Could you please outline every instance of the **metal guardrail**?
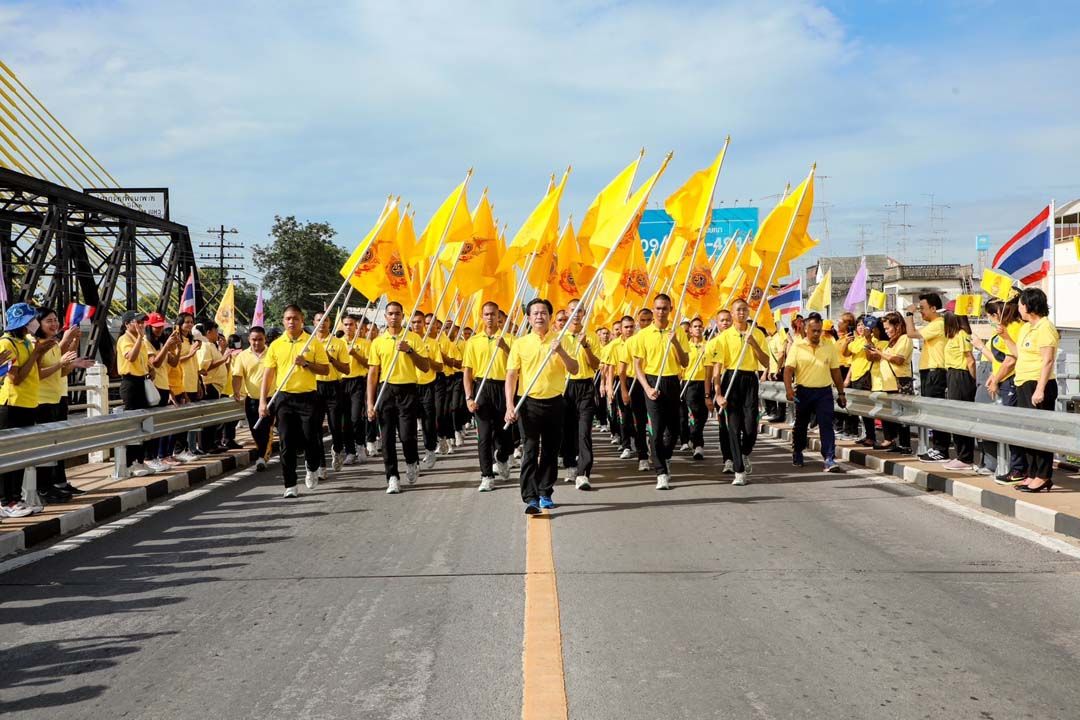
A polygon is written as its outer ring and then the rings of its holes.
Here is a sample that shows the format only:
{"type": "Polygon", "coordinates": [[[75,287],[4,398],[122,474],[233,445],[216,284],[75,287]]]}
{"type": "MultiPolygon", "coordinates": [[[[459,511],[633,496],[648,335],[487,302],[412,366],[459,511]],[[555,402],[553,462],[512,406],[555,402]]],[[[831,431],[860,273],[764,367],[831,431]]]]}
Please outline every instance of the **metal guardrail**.
{"type": "MultiPolygon", "coordinates": [[[[860,391],[848,388],[845,392],[849,404],[845,411],[851,414],[953,433],[1000,443],[999,458],[1006,444],[1062,454],[1080,455],[1080,414],[1034,410],[986,403],[963,402],[879,392],[860,391]]],[[[759,391],[762,399],[786,403],[784,384],[780,382],[763,382],[759,391]]]]}

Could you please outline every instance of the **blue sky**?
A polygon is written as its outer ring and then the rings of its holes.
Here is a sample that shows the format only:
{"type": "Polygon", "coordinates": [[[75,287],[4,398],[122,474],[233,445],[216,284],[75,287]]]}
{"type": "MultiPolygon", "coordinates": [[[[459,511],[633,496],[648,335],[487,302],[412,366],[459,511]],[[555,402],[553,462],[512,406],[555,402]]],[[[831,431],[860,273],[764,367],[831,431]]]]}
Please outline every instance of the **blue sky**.
{"type": "MultiPolygon", "coordinates": [[[[654,200],[661,200],[693,171],[708,164],[728,133],[733,143],[716,196],[722,203],[768,207],[787,182],[800,180],[815,160],[822,176],[814,225],[828,255],[853,254],[861,232],[868,252],[884,252],[883,223],[902,219],[884,208],[909,202],[907,262],[974,261],[974,234],[987,232],[997,246],[1052,197],[1063,202],[1080,196],[1080,93],[1074,92],[1080,52],[1070,10],[1040,2],[658,2],[438,3],[332,2],[294,3],[0,2],[2,57],[122,182],[135,186],[169,186],[174,216],[197,232],[219,223],[239,228],[242,242],[262,243],[275,213],[332,222],[343,245],[353,244],[371,224],[388,193],[400,194],[417,208],[420,224],[470,166],[476,168],[473,199],[488,185],[500,219],[516,227],[545,190],[548,174],[574,164],[562,211],[580,218],[595,192],[645,145],[649,172],[669,149],[676,155],[654,200]],[[928,195],[948,206],[931,233],[928,195]]],[[[891,227],[889,252],[895,256],[900,228],[891,227]]]]}

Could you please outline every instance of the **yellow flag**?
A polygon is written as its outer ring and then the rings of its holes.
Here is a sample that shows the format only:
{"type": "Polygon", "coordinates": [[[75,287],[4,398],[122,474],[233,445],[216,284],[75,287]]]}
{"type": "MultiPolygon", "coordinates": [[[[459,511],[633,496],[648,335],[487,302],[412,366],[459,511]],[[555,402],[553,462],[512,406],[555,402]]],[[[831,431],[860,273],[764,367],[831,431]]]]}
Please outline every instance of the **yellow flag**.
{"type": "Polygon", "coordinates": [[[578,232],[579,242],[585,261],[594,265],[602,259],[593,256],[590,246],[590,240],[595,231],[623,206],[630,196],[634,179],[644,153],[642,152],[639,156],[614,178],[594,199],[585,214],[578,232]]]}
{"type": "Polygon", "coordinates": [[[869,296],[867,304],[867,307],[871,309],[883,310],[885,308],[886,300],[886,296],[883,291],[871,289],[869,292],[869,296]]]}
{"type": "Polygon", "coordinates": [[[630,199],[610,215],[591,237],[590,242],[592,257],[600,259],[593,265],[598,268],[610,256],[605,272],[605,282],[610,288],[615,284],[607,282],[608,272],[617,276],[631,258],[631,246],[636,245],[641,259],[640,270],[647,273],[637,230],[645,205],[651,192],[657,181],[666,169],[671,157],[670,153],[665,159],[659,169],[634,192],[630,199]]]}
{"type": "Polygon", "coordinates": [[[1013,293],[1013,281],[1011,277],[997,272],[987,267],[983,272],[980,285],[981,289],[991,296],[1003,300],[1009,300],[1013,293]]]}
{"type": "Polygon", "coordinates": [[[556,253],[556,265],[555,276],[549,283],[547,289],[547,298],[556,310],[567,307],[571,300],[581,298],[581,293],[584,288],[579,281],[582,267],[581,256],[576,235],[572,223],[568,220],[563,230],[556,253]]]}
{"type": "Polygon", "coordinates": [[[957,315],[972,316],[977,316],[981,315],[982,309],[982,294],[964,294],[957,296],[954,310],[957,315]]]}
{"type": "Polygon", "coordinates": [[[407,206],[405,211],[402,215],[398,226],[396,238],[401,257],[407,266],[414,267],[423,255],[423,244],[417,239],[414,228],[413,219],[415,212],[410,212],[407,206]]]}
{"type": "Polygon", "coordinates": [[[681,256],[692,250],[699,236],[711,221],[711,206],[713,194],[724,158],[726,147],[725,143],[725,150],[720,151],[710,166],[694,173],[684,184],[665,200],[664,208],[675,222],[668,242],[673,245],[668,256],[681,256]]]}
{"type": "Polygon", "coordinates": [[[720,303],[719,287],[714,278],[710,261],[703,244],[699,244],[693,258],[688,261],[687,271],[678,287],[679,294],[685,292],[684,303],[681,314],[686,317],[692,318],[698,316],[705,318],[710,318],[718,311],[720,303]]]}
{"type": "Polygon", "coordinates": [[[440,244],[444,238],[447,245],[464,243],[472,237],[472,224],[467,202],[467,179],[453,190],[429,221],[422,235],[424,242],[423,250],[425,255],[432,257],[438,253],[440,244]]]}
{"type": "Polygon", "coordinates": [[[223,295],[214,319],[222,333],[226,336],[230,336],[236,333],[235,300],[235,291],[234,284],[230,281],[223,295]]]}
{"type": "Polygon", "coordinates": [[[825,310],[827,305],[831,304],[831,267],[826,273],[821,283],[816,286],[806,304],[807,309],[820,312],[825,310]]]}
{"type": "Polygon", "coordinates": [[[454,280],[463,295],[470,295],[494,282],[500,257],[496,246],[498,241],[498,230],[495,223],[491,206],[485,190],[472,217],[472,236],[469,241],[448,248],[439,259],[448,268],[457,263],[454,280]]]}
{"type": "Polygon", "coordinates": [[[808,228],[813,206],[814,190],[813,171],[809,176],[780,202],[766,217],[759,228],[755,238],[756,251],[760,254],[765,253],[778,254],[783,245],[785,248],[785,256],[796,257],[810,248],[806,246],[809,240],[808,228]],[[784,241],[790,227],[790,236],[785,247],[784,241]]]}
{"type": "Polygon", "coordinates": [[[360,253],[360,245],[354,251],[340,271],[343,277],[348,277],[353,288],[369,299],[377,298],[388,291],[387,270],[391,255],[397,250],[396,237],[399,220],[397,205],[395,202],[373,229],[374,234],[366,248],[360,253]],[[352,267],[352,275],[348,274],[352,267]]]}
{"type": "Polygon", "coordinates": [[[1079,261],[1080,259],[1080,235],[1073,237],[1074,243],[1074,247],[1076,256],[1079,261]]]}
{"type": "MultiPolygon", "coordinates": [[[[558,186],[546,194],[526,219],[515,235],[507,249],[498,268],[499,273],[508,271],[526,255],[535,248],[542,255],[550,252],[554,243],[558,241],[559,213],[559,203],[570,172],[569,167],[558,186]]],[[[533,266],[540,263],[539,256],[533,266]]]]}

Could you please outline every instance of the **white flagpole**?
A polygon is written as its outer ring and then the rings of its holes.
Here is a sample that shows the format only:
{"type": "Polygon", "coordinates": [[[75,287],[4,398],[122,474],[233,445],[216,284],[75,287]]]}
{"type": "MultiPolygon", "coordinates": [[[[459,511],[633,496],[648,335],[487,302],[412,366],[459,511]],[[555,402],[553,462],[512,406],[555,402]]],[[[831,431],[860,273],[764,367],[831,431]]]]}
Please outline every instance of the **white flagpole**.
{"type": "Polygon", "coordinates": [[[1057,327],[1056,315],[1057,313],[1056,290],[1056,272],[1057,268],[1056,257],[1056,235],[1055,212],[1055,201],[1051,198],[1049,206],[1050,257],[1049,278],[1050,300],[1051,304],[1050,309],[1051,322],[1057,327]]]}
{"type": "MultiPolygon", "coordinates": [[[[507,309],[507,317],[501,330],[498,336],[500,343],[507,332],[512,318],[516,313],[525,289],[528,285],[525,281],[537,254],[533,251],[527,259],[523,272],[523,279],[515,290],[515,294],[511,308],[507,309]]],[[[489,358],[484,374],[474,395],[478,398],[483,387],[487,380],[496,359],[496,355],[499,351],[498,345],[496,345],[489,358]]]]}

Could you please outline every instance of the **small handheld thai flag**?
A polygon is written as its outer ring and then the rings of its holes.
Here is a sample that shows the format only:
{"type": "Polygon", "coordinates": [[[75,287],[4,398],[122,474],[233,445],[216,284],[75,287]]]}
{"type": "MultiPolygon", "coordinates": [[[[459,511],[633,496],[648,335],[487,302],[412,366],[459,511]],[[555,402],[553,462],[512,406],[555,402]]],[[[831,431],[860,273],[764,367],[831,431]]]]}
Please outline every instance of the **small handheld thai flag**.
{"type": "Polygon", "coordinates": [[[1051,231],[1052,226],[1051,207],[1048,205],[1022,229],[1000,248],[993,260],[992,268],[1011,277],[1025,285],[1037,282],[1048,275],[1051,263],[1053,250],[1051,231]]]}
{"type": "Polygon", "coordinates": [[[7,375],[10,370],[12,366],[12,361],[9,360],[0,365],[0,379],[7,375]]]}
{"type": "Polygon", "coordinates": [[[65,329],[81,325],[82,321],[92,319],[97,309],[93,306],[73,302],[68,305],[65,313],[64,324],[65,329]]]}
{"type": "Polygon", "coordinates": [[[801,277],[795,281],[778,289],[776,293],[767,300],[773,311],[785,315],[799,312],[802,307],[802,279],[801,277]]]}
{"type": "Polygon", "coordinates": [[[192,269],[183,290],[180,303],[179,313],[190,313],[194,316],[196,312],[195,297],[195,289],[194,270],[192,269]]]}

